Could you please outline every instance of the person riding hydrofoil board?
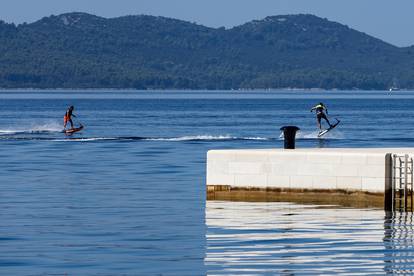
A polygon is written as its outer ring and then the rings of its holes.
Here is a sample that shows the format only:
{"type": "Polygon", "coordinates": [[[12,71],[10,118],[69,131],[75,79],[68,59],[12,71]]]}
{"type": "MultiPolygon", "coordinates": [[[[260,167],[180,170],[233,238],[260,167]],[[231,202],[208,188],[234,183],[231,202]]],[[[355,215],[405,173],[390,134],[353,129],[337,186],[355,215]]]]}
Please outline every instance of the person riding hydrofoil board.
{"type": "Polygon", "coordinates": [[[314,106],[310,111],[311,112],[316,111],[317,123],[320,130],[321,132],[322,130],[321,119],[324,119],[328,124],[331,129],[333,126],[327,117],[328,111],[327,107],[321,102],[320,103],[314,106]],[[325,113],[326,110],[326,115],[325,113]]]}
{"type": "Polygon", "coordinates": [[[70,106],[67,110],[64,116],[64,130],[66,130],[67,123],[69,122],[71,126],[71,130],[72,128],[73,130],[74,126],[72,119],[72,116],[75,117],[77,116],[73,114],[74,106],[70,106]]]}

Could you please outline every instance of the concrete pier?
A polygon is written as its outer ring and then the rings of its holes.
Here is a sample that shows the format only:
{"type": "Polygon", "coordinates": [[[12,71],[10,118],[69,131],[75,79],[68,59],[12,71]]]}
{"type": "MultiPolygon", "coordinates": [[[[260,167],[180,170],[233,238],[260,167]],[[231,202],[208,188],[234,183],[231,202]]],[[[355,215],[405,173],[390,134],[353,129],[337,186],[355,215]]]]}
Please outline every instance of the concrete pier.
{"type": "Polygon", "coordinates": [[[207,155],[207,198],[211,200],[220,199],[264,201],[282,201],[292,197],[296,201],[327,203],[346,202],[341,205],[355,205],[349,202],[356,201],[358,206],[383,206],[387,198],[387,190],[391,189],[392,173],[391,156],[395,154],[405,154],[414,155],[414,148],[388,148],[356,149],[333,148],[331,149],[297,149],[293,150],[277,149],[243,150],[210,150],[207,155]]]}

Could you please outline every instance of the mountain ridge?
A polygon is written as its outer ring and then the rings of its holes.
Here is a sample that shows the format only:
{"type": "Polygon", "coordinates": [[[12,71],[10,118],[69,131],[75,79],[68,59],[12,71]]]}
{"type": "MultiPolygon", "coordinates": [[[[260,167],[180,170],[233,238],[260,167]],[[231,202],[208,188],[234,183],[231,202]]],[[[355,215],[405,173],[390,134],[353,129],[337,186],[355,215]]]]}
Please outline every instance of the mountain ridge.
{"type": "Polygon", "coordinates": [[[293,87],[297,88],[354,89],[387,89],[396,77],[403,88],[414,88],[414,47],[398,47],[344,25],[308,14],[270,16],[263,19],[251,21],[232,28],[212,28],[181,20],[158,16],[140,15],[130,15],[113,18],[106,18],[84,13],[75,12],[45,17],[33,23],[16,25],[0,21],[0,88],[56,88],[77,88],[198,89],[279,88],[293,87]]]}

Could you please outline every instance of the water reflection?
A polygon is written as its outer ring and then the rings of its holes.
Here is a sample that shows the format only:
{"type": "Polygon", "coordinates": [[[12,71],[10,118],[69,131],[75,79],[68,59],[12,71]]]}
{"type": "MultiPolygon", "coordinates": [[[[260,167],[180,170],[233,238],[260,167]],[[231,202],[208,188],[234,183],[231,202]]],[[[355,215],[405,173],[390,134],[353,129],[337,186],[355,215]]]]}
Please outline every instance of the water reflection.
{"type": "Polygon", "coordinates": [[[289,275],[304,274],[356,274],[413,273],[413,266],[410,262],[413,256],[413,227],[412,214],[405,213],[385,214],[384,220],[384,210],[372,209],[362,209],[340,208],[332,206],[316,206],[274,202],[268,203],[224,202],[208,201],[206,210],[207,236],[207,255],[205,261],[209,275],[246,275],[269,274],[289,275]]]}
{"type": "Polygon", "coordinates": [[[413,222],[413,213],[397,212],[393,213],[391,212],[387,212],[384,221],[384,243],[386,250],[384,255],[385,269],[386,273],[401,274],[399,273],[410,274],[414,274],[414,265],[412,261],[414,255],[413,222]]]}

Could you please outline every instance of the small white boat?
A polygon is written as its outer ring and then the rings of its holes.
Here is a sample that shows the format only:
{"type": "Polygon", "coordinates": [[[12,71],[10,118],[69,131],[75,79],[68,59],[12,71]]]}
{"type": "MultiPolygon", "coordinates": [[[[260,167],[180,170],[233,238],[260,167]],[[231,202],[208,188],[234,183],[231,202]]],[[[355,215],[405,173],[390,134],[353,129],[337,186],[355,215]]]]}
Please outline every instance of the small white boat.
{"type": "Polygon", "coordinates": [[[397,79],[395,78],[394,77],[393,82],[392,86],[389,88],[389,92],[395,91],[399,91],[400,90],[397,79]]]}

